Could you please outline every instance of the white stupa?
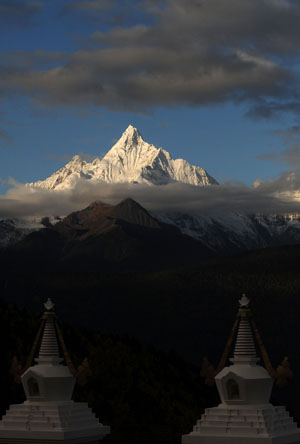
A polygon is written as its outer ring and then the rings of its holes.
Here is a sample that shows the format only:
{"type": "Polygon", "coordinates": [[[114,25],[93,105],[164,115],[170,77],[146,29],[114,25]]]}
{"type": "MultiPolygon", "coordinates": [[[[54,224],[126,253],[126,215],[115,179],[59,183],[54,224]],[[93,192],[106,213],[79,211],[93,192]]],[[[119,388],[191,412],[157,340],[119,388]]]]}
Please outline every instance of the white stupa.
{"type": "Polygon", "coordinates": [[[182,444],[296,444],[300,444],[300,430],[283,406],[274,406],[269,403],[273,380],[264,367],[258,365],[252,331],[249,321],[249,300],[244,294],[240,301],[239,317],[240,321],[234,352],[234,356],[230,361],[234,364],[223,368],[215,377],[217,388],[222,402],[216,408],[208,408],[194,427],[191,433],[182,437],[182,444]]]}
{"type": "Polygon", "coordinates": [[[55,320],[54,305],[49,298],[45,305],[46,310],[43,317],[44,321],[44,328],[37,363],[26,370],[21,377],[27,400],[22,404],[11,405],[0,423],[0,443],[52,444],[61,442],[71,444],[97,443],[110,431],[110,427],[100,424],[86,403],[78,403],[71,400],[73,390],[75,383],[75,378],[70,372],[67,366],[60,364],[64,360],[60,356],[57,338],[55,320]]]}

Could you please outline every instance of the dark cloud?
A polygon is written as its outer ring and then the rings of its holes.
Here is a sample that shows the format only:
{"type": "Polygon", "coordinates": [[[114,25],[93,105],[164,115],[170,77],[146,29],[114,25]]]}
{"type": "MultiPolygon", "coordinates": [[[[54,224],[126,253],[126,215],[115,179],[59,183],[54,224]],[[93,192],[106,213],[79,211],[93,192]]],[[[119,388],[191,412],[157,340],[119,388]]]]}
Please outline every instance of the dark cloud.
{"type": "MultiPolygon", "coordinates": [[[[56,154],[48,153],[46,154],[46,158],[64,161],[64,162],[68,162],[71,161],[74,156],[75,155],[67,154],[60,155],[56,154]]],[[[86,153],[79,152],[77,155],[80,156],[81,160],[84,160],[89,162],[93,161],[96,157],[86,153]]],[[[78,141],[80,142],[81,140],[79,139],[78,141]]]]}
{"type": "Polygon", "coordinates": [[[7,121],[6,124],[9,125],[22,126],[22,124],[15,121],[7,121]]]}
{"type": "MultiPolygon", "coordinates": [[[[126,10],[126,25],[109,27],[107,31],[95,32],[90,39],[93,48],[78,51],[68,57],[67,61],[56,67],[42,70],[26,68],[23,61],[22,70],[6,65],[0,71],[0,95],[13,94],[17,91],[42,102],[45,106],[92,105],[127,111],[146,112],[157,106],[202,106],[229,101],[249,103],[250,108],[249,115],[269,118],[285,112],[300,113],[300,96],[297,66],[299,61],[300,37],[300,3],[290,0],[199,0],[131,1],[120,2],[116,0],[115,10],[119,13],[123,6],[126,10]],[[144,14],[152,15],[152,20],[144,21],[144,14]]],[[[72,2],[66,7],[68,11],[81,11],[109,16],[114,2],[88,0],[72,2]]]]}
{"type": "Polygon", "coordinates": [[[292,168],[300,167],[300,146],[298,145],[294,145],[289,147],[285,150],[282,153],[283,162],[288,166],[292,168]]]}
{"type": "Polygon", "coordinates": [[[97,158],[99,158],[99,156],[97,156],[91,155],[87,153],[79,152],[78,155],[83,160],[89,162],[91,162],[97,158]]]}
{"type": "Polygon", "coordinates": [[[21,184],[14,183],[14,188],[10,189],[5,196],[0,196],[0,217],[17,217],[33,215],[65,215],[71,212],[82,208],[95,200],[101,200],[114,204],[125,198],[130,197],[137,201],[150,211],[157,212],[170,212],[177,211],[210,215],[236,212],[242,214],[262,213],[267,214],[300,213],[300,202],[295,200],[295,195],[300,189],[300,171],[293,172],[285,173],[278,179],[262,183],[255,188],[246,186],[242,184],[224,184],[219,186],[201,187],[177,183],[170,184],[166,186],[156,186],[125,184],[108,184],[101,182],[92,182],[84,180],[79,181],[74,189],[70,191],[51,191],[39,189],[31,189],[21,184]]]}
{"type": "Polygon", "coordinates": [[[102,118],[102,115],[97,109],[95,110],[88,109],[84,110],[84,109],[77,112],[76,113],[76,117],[83,118],[88,118],[92,116],[97,116],[99,119],[102,118]]]}
{"type": "Polygon", "coordinates": [[[271,131],[274,134],[278,135],[282,137],[285,144],[289,144],[291,141],[300,137],[300,126],[299,124],[295,124],[297,125],[294,125],[284,129],[279,129],[271,131]]]}
{"type": "Polygon", "coordinates": [[[262,160],[271,161],[282,162],[281,158],[281,154],[277,152],[268,152],[256,156],[257,159],[262,160]]]}
{"type": "Polygon", "coordinates": [[[96,23],[99,25],[118,26],[124,25],[128,27],[133,24],[143,16],[143,20],[146,20],[145,13],[142,13],[142,9],[138,7],[140,0],[78,0],[70,3],[63,8],[62,13],[63,16],[69,16],[76,17],[82,21],[83,20],[96,23]]]}
{"type": "MultiPolygon", "coordinates": [[[[157,14],[162,25],[166,25],[165,30],[171,29],[176,40],[176,45],[180,41],[183,46],[190,44],[191,40],[195,40],[195,45],[199,47],[203,46],[214,46],[244,48],[262,54],[288,55],[298,53],[300,32],[298,22],[300,15],[300,3],[290,0],[228,0],[224,2],[220,0],[166,0],[163,7],[157,14]],[[178,31],[175,37],[175,30],[178,31]]],[[[171,36],[169,33],[169,41],[171,36]]]]}
{"type": "Polygon", "coordinates": [[[5,143],[7,146],[11,146],[12,144],[12,140],[8,133],[5,130],[1,129],[0,130],[0,147],[1,145],[1,141],[5,143]]]}
{"type": "Polygon", "coordinates": [[[296,164],[294,171],[287,171],[282,174],[279,178],[266,181],[260,184],[258,188],[259,192],[267,195],[278,196],[283,196],[285,201],[286,197],[290,199],[297,198],[296,204],[300,206],[300,168],[296,168],[296,164]]]}
{"type": "Polygon", "coordinates": [[[57,119],[61,117],[61,111],[58,107],[54,106],[50,106],[34,97],[32,97],[31,110],[30,117],[38,119],[42,118],[46,118],[57,119]]]}
{"type": "Polygon", "coordinates": [[[76,11],[94,13],[102,12],[107,9],[110,9],[116,6],[116,2],[113,0],[82,0],[80,1],[75,1],[66,6],[65,9],[71,11],[76,11]]]}
{"type": "Polygon", "coordinates": [[[291,113],[296,115],[300,115],[300,97],[296,102],[294,99],[299,95],[296,90],[296,86],[292,81],[292,87],[295,88],[293,100],[289,100],[293,95],[293,94],[289,87],[286,88],[285,94],[284,94],[276,100],[264,100],[260,98],[257,100],[253,100],[253,101],[248,112],[246,113],[248,117],[255,118],[263,118],[267,119],[272,118],[278,118],[284,113],[291,113]],[[286,99],[284,103],[284,95],[286,99]]]}
{"type": "Polygon", "coordinates": [[[280,152],[267,152],[256,156],[257,159],[279,163],[287,166],[292,169],[299,168],[300,166],[300,126],[298,123],[287,128],[274,130],[270,133],[278,135],[283,139],[284,144],[286,144],[287,148],[280,152]]]}
{"type": "Polygon", "coordinates": [[[1,26],[8,26],[12,25],[25,26],[31,23],[32,18],[40,11],[44,4],[40,1],[12,0],[0,0],[0,22],[1,26]]]}
{"type": "Polygon", "coordinates": [[[160,121],[159,124],[160,127],[165,128],[169,127],[170,126],[170,122],[166,121],[160,121]]]}
{"type": "Polygon", "coordinates": [[[279,96],[283,94],[282,84],[290,79],[290,73],[270,62],[240,53],[224,55],[204,52],[196,55],[192,52],[179,53],[175,50],[169,50],[162,48],[140,48],[119,48],[77,52],[71,56],[69,62],[64,66],[42,71],[23,71],[8,69],[0,69],[0,82],[3,94],[14,93],[16,89],[20,92],[40,100],[49,106],[58,105],[74,105],[91,103],[96,106],[135,111],[160,105],[174,106],[180,104],[196,106],[233,100],[244,100],[260,93],[279,96]]]}
{"type": "Polygon", "coordinates": [[[59,161],[69,162],[72,158],[73,156],[69,154],[64,154],[60,155],[48,153],[44,156],[49,159],[61,160],[59,161]]]}
{"type": "Polygon", "coordinates": [[[276,162],[277,163],[285,164],[287,166],[291,168],[295,168],[300,167],[300,146],[297,144],[293,144],[295,145],[290,146],[285,150],[281,152],[273,152],[265,153],[257,156],[256,155],[257,159],[276,162]]]}
{"type": "Polygon", "coordinates": [[[67,59],[67,54],[63,52],[55,51],[47,51],[42,49],[38,49],[33,51],[0,51],[0,66],[4,67],[15,67],[19,70],[29,68],[46,67],[63,62],[67,59]]]}

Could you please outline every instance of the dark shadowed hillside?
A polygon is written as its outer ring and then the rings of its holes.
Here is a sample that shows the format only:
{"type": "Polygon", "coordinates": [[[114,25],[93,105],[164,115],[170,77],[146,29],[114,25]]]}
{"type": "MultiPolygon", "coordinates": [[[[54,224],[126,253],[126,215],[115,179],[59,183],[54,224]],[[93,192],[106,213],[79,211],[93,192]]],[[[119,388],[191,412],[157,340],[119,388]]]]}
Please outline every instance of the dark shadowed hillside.
{"type": "Polygon", "coordinates": [[[300,412],[298,400],[300,393],[300,357],[299,353],[300,333],[300,276],[299,272],[300,254],[300,245],[262,250],[234,257],[215,259],[197,266],[158,272],[44,273],[9,273],[2,271],[0,275],[0,289],[3,299],[40,312],[41,303],[49,296],[55,299],[60,319],[76,326],[96,329],[107,335],[128,335],[136,338],[143,343],[150,343],[166,352],[172,350],[200,367],[204,355],[216,366],[222,353],[233,323],[241,293],[245,292],[251,300],[253,313],[274,368],[280,364],[285,356],[289,358],[294,377],[286,388],[273,393],[275,403],[286,403],[296,417],[300,419],[300,412]]]}
{"type": "Polygon", "coordinates": [[[160,270],[190,264],[200,263],[201,259],[211,257],[211,251],[200,242],[182,234],[179,229],[171,225],[160,223],[155,219],[142,207],[131,199],[127,199],[115,206],[108,205],[101,202],[95,202],[83,210],[71,214],[52,227],[46,228],[33,232],[14,245],[0,252],[0,261],[2,268],[11,271],[37,270],[42,271],[86,271],[91,272],[107,270],[113,271],[136,270],[160,270]]]}

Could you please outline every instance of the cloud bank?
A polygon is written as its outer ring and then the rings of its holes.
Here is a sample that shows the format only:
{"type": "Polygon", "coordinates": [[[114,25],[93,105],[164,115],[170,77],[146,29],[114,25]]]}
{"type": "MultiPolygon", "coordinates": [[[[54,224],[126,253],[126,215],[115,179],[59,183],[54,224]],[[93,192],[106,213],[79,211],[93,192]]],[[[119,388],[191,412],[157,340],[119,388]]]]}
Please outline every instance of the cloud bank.
{"type": "Polygon", "coordinates": [[[33,17],[40,11],[44,4],[40,1],[24,0],[0,0],[0,22],[1,26],[11,26],[9,25],[26,26],[31,23],[33,17]]]}
{"type": "Polygon", "coordinates": [[[136,184],[110,184],[80,180],[72,191],[51,191],[39,189],[33,189],[21,184],[15,183],[13,188],[8,191],[6,195],[0,197],[0,217],[51,216],[64,216],[73,211],[81,209],[98,199],[108,203],[115,204],[125,198],[130,197],[134,199],[150,211],[201,213],[211,215],[233,212],[244,214],[262,213],[267,214],[300,213],[300,172],[287,172],[278,179],[263,183],[256,187],[251,187],[240,184],[225,184],[217,186],[197,187],[180,183],[175,183],[164,186],[152,186],[136,184]]]}
{"type": "Polygon", "coordinates": [[[282,164],[282,163],[286,165],[291,168],[300,167],[300,148],[299,144],[295,144],[290,146],[286,149],[280,153],[276,152],[268,152],[257,156],[258,159],[276,162],[282,164]]]}
{"type": "MultiPolygon", "coordinates": [[[[0,95],[4,96],[18,93],[39,101],[45,106],[85,105],[90,104],[115,110],[146,111],[158,106],[204,106],[228,101],[248,103],[250,116],[269,117],[285,111],[299,114],[300,108],[299,74],[298,69],[300,42],[300,3],[292,0],[174,0],[149,0],[145,1],[126,1],[125,23],[109,26],[106,31],[97,31],[90,36],[87,48],[65,55],[49,53],[49,62],[63,58],[67,61],[45,69],[34,69],[24,66],[14,67],[14,59],[22,60],[22,53],[7,55],[7,63],[0,67],[0,95]],[[135,23],[129,22],[128,14],[135,23]]],[[[64,15],[83,11],[91,16],[99,12],[106,17],[110,16],[111,7],[118,11],[121,3],[117,1],[111,3],[103,0],[73,1],[64,10],[64,15]]],[[[35,54],[31,56],[27,52],[26,59],[41,59],[46,63],[46,54],[35,54]]]]}

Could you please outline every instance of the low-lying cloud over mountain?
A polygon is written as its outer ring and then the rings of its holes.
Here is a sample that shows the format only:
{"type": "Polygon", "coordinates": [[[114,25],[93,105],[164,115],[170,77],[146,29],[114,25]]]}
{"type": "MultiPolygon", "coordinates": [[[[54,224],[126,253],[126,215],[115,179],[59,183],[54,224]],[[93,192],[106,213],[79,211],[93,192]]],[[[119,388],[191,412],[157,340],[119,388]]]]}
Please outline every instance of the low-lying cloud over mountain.
{"type": "Polygon", "coordinates": [[[256,187],[251,187],[240,184],[225,184],[207,187],[200,187],[179,183],[173,183],[161,186],[151,186],[140,184],[109,184],[101,182],[89,182],[80,179],[72,190],[62,191],[29,188],[25,185],[16,183],[6,194],[0,197],[0,217],[18,217],[38,215],[66,215],[72,211],[80,209],[95,200],[101,200],[108,203],[115,204],[124,198],[131,197],[150,211],[171,211],[198,212],[205,214],[216,214],[234,212],[250,214],[255,213],[273,214],[292,213],[300,213],[300,200],[295,200],[300,189],[300,171],[286,173],[278,179],[263,183],[256,187]]]}

